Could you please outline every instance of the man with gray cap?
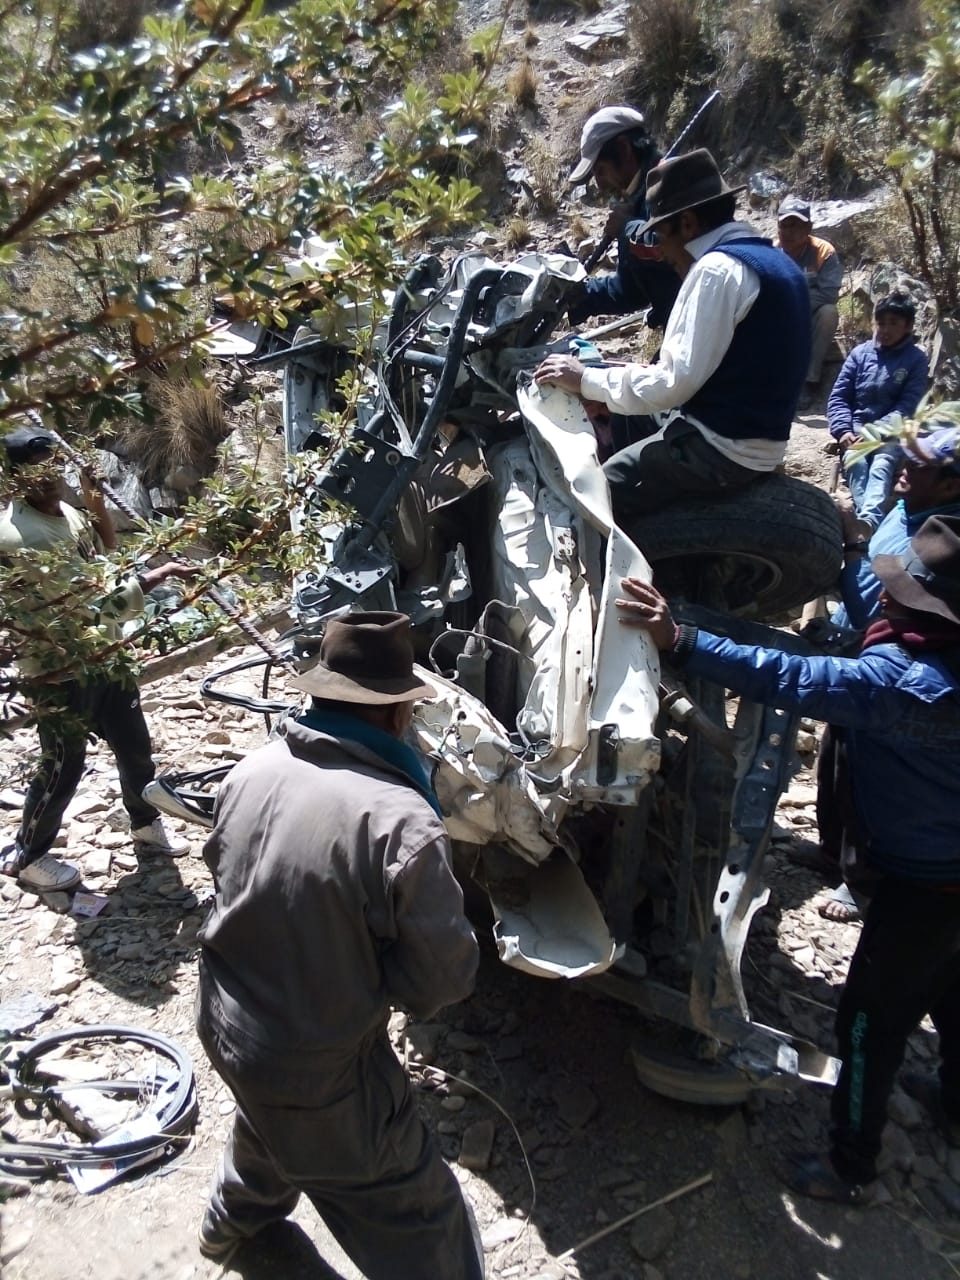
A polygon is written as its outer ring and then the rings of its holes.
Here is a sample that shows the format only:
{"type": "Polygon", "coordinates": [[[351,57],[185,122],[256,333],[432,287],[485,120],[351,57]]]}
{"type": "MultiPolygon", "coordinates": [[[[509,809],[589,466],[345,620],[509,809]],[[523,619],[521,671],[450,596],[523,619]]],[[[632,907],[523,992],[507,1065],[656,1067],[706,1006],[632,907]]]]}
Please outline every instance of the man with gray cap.
{"type": "Polygon", "coordinates": [[[617,270],[611,274],[585,280],[569,295],[567,313],[571,324],[578,325],[594,315],[620,315],[649,308],[648,323],[651,327],[664,327],[681,283],[670,266],[662,261],[656,249],[633,239],[630,230],[647,219],[645,185],[647,173],[660,159],[656,144],[646,129],[642,113],[627,105],[612,105],[594,112],[586,122],[581,133],[580,160],[570,174],[569,185],[576,185],[594,180],[602,193],[623,198],[611,211],[603,235],[603,241],[618,240],[617,270]]]}
{"type": "Polygon", "coordinates": [[[836,334],[839,314],[837,307],[842,280],[842,264],[834,246],[827,241],[812,234],[811,204],[795,195],[788,195],[778,208],[778,239],[781,248],[804,273],[809,293],[812,339],[810,359],[800,408],[809,408],[819,388],[824,358],[836,334]]]}
{"type": "Polygon", "coordinates": [[[647,174],[648,219],[635,234],[654,231],[662,255],[683,281],[666,328],[658,362],[588,368],[571,356],[550,355],[535,372],[537,384],[555,384],[587,401],[599,402],[620,417],[612,422],[619,449],[604,464],[618,523],[657,510],[684,495],[716,493],[741,488],[781,465],[809,357],[810,334],[806,290],[801,271],[748,224],[734,221],[736,194],[746,187],[729,188],[709,151],[700,149],[661,162],[647,174]]]}
{"type": "Polygon", "coordinates": [[[423,759],[403,740],[412,722],[414,701],[435,694],[414,670],[409,618],[400,613],[366,612],[328,621],[315,665],[291,683],[312,697],[311,709],[286,725],[286,733],[237,764],[216,799],[215,827],[203,851],[217,887],[213,909],[201,933],[198,1033],[211,1061],[236,1096],[237,1110],[199,1235],[201,1253],[224,1261],[238,1245],[291,1213],[303,1192],[367,1280],[482,1280],[482,1258],[459,1186],[418,1116],[409,1083],[386,1035],[391,1004],[425,1019],[471,993],[479,954],[451,868],[450,844],[423,759]]]}

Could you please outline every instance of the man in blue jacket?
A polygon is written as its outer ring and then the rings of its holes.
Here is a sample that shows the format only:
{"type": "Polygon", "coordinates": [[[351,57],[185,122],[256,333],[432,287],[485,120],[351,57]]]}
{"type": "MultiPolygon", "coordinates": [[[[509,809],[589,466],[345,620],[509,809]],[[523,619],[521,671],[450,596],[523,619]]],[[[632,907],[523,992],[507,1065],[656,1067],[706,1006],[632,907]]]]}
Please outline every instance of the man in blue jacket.
{"type": "Polygon", "coordinates": [[[683,282],[665,332],[658,363],[588,368],[571,356],[549,355],[534,373],[538,384],[553,384],[622,416],[614,426],[626,438],[605,466],[618,523],[656,510],[687,494],[713,494],[744,487],[781,465],[809,360],[811,342],[808,293],[803,274],[793,262],[747,224],[734,221],[737,188],[727,186],[710,152],[701,149],[663,161],[647,174],[648,221],[637,233],[654,230],[661,251],[683,282]]]}
{"type": "Polygon", "coordinates": [[[918,531],[905,555],[876,557],[873,568],[883,584],[882,617],[868,629],[859,658],[803,657],[760,646],[743,646],[692,627],[677,626],[661,593],[636,579],[625,579],[620,620],[645,628],[658,648],[694,676],[711,680],[752,700],[820,718],[845,727],[855,810],[866,837],[866,857],[878,880],[837,1013],[836,1031],[842,1065],[833,1100],[830,1152],[795,1157],[786,1180],[801,1193],[845,1203],[864,1201],[875,1178],[888,1097],[903,1059],[907,1037],[928,1012],[940,1035],[941,1069],[937,1102],[948,1139],[960,1143],[960,518],[934,516],[918,531]]]}
{"type": "Polygon", "coordinates": [[[649,308],[647,324],[658,329],[665,325],[681,283],[668,263],[663,262],[655,248],[633,241],[631,231],[648,218],[645,184],[648,172],[661,159],[655,142],[646,130],[643,114],[629,106],[616,105],[602,108],[588,118],[581,133],[580,160],[570,174],[569,183],[574,185],[594,180],[602,193],[623,198],[611,211],[603,235],[604,240],[616,238],[618,251],[616,272],[586,280],[568,296],[568,319],[575,326],[596,315],[622,315],[649,308]]]}
{"type": "MultiPolygon", "coordinates": [[[[860,538],[853,511],[843,511],[845,552],[840,584],[843,603],[832,616],[834,626],[861,631],[880,616],[880,602],[883,586],[872,567],[875,557],[906,554],[911,538],[932,515],[960,516],[960,429],[945,425],[920,438],[904,449],[904,462],[894,490],[896,502],[868,543],[860,538]]],[[[829,725],[822,736],[817,766],[817,817],[821,849],[815,854],[799,849],[788,854],[792,861],[835,876],[841,868],[845,844],[849,855],[854,843],[843,822],[848,807],[843,793],[846,770],[840,755],[842,734],[829,725]]],[[[844,883],[818,908],[825,918],[845,922],[859,918],[859,907],[844,883]]],[[[850,873],[849,857],[843,871],[850,873]]]]}
{"type": "Polygon", "coordinates": [[[916,305],[908,295],[898,290],[875,304],[875,338],[854,348],[844,362],[827,402],[828,428],[840,447],[846,481],[867,538],[876,530],[885,513],[901,456],[899,446],[893,441],[865,457],[849,462],[845,457],[846,450],[861,438],[863,426],[884,422],[894,414],[913,415],[928,386],[928,361],[913,335],[916,305]]]}

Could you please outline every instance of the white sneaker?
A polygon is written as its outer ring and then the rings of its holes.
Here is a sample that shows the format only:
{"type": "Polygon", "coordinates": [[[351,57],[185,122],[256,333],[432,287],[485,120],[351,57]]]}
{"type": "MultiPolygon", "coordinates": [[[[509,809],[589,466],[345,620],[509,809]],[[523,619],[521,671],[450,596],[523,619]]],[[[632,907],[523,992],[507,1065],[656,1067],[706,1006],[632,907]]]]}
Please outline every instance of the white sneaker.
{"type": "Polygon", "coordinates": [[[133,843],[153,852],[164,853],[173,857],[180,856],[188,852],[191,847],[190,841],[169,832],[165,827],[162,819],[158,817],[150,824],[130,829],[133,843]]]}
{"type": "Polygon", "coordinates": [[[24,888],[39,893],[67,891],[78,885],[83,877],[80,869],[71,864],[63,862],[51,855],[44,855],[24,866],[19,872],[18,883],[24,888]]]}

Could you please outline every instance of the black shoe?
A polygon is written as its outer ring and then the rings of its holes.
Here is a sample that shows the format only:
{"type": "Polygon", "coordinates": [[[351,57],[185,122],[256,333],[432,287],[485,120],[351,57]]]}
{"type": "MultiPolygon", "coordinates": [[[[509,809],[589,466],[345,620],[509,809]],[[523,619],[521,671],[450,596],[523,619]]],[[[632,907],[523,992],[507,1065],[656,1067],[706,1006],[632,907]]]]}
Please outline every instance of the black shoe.
{"type": "Polygon", "coordinates": [[[205,1213],[198,1232],[199,1252],[206,1258],[222,1262],[226,1262],[242,1242],[243,1238],[222,1228],[212,1209],[208,1208],[205,1213]]]}
{"type": "Polygon", "coordinates": [[[932,1074],[919,1071],[909,1071],[901,1073],[899,1080],[900,1086],[906,1094],[915,1100],[927,1111],[928,1115],[943,1135],[949,1146],[960,1148],[960,1121],[952,1120],[948,1117],[943,1108],[941,1086],[938,1078],[932,1074]]]}

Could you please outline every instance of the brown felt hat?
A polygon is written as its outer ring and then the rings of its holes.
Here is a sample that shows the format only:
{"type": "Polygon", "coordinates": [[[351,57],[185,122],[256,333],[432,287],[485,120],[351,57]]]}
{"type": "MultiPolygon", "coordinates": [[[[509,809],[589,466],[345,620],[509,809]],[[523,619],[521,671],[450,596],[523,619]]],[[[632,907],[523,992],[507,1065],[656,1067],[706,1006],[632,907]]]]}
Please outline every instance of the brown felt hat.
{"type": "Polygon", "coordinates": [[[635,241],[658,223],[689,209],[706,203],[722,195],[735,194],[746,189],[746,184],[731,188],[725,183],[714,158],[708,150],[702,148],[662,161],[648,172],[646,180],[646,202],[649,218],[638,230],[631,229],[631,236],[635,241]]]}
{"type": "Polygon", "coordinates": [[[931,516],[918,530],[904,556],[878,555],[871,561],[871,567],[891,597],[901,604],[918,612],[933,613],[960,624],[960,516],[931,516]]]}
{"type": "Polygon", "coordinates": [[[382,705],[435,697],[437,691],[414,672],[414,657],[409,616],[400,612],[371,611],[355,613],[329,620],[323,634],[316,663],[290,681],[294,687],[317,698],[372,705],[382,705]]]}

